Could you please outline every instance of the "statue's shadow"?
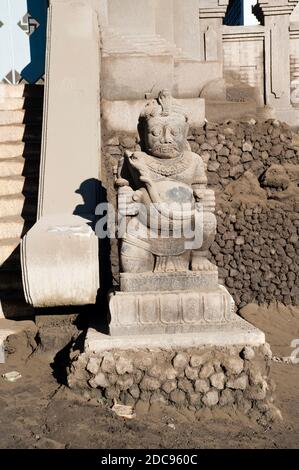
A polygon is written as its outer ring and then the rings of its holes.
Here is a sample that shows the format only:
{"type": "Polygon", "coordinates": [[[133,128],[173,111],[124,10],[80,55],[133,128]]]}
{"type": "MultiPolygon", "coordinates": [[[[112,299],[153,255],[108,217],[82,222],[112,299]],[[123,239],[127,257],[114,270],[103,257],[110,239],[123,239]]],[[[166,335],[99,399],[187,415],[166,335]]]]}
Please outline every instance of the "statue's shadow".
{"type": "MultiPolygon", "coordinates": [[[[97,295],[96,304],[89,307],[89,322],[90,326],[94,326],[100,332],[107,334],[109,333],[108,306],[108,293],[112,286],[112,277],[110,253],[111,253],[110,239],[107,236],[103,238],[98,238],[99,245],[98,250],[99,255],[98,259],[99,263],[100,285],[97,295]]],[[[75,207],[73,214],[81,217],[86,220],[86,224],[96,233],[96,224],[102,218],[96,214],[96,209],[99,204],[103,203],[107,204],[107,189],[103,187],[102,182],[94,178],[90,179],[83,181],[75,192],[81,195],[83,202],[75,207]]]]}

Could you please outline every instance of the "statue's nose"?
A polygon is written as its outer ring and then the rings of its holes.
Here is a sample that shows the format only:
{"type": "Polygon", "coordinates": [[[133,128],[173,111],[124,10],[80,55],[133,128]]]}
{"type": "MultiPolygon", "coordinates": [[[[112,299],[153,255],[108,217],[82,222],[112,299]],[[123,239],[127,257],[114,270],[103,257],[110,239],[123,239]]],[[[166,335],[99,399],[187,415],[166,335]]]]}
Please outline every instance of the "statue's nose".
{"type": "Polygon", "coordinates": [[[172,143],[172,138],[170,130],[167,128],[166,127],[164,134],[164,142],[167,143],[172,143]]]}

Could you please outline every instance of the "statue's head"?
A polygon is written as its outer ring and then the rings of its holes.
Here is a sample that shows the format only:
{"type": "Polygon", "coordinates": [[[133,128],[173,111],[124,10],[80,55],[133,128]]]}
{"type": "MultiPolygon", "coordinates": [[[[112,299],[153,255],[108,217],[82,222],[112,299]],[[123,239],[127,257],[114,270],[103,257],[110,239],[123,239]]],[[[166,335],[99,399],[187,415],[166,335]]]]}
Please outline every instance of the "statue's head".
{"type": "Polygon", "coordinates": [[[156,157],[163,159],[168,159],[177,157],[183,153],[188,147],[187,138],[189,126],[188,123],[188,118],[182,107],[172,98],[168,90],[162,90],[159,95],[157,100],[153,100],[147,104],[140,116],[139,123],[139,131],[143,150],[156,157]]]}

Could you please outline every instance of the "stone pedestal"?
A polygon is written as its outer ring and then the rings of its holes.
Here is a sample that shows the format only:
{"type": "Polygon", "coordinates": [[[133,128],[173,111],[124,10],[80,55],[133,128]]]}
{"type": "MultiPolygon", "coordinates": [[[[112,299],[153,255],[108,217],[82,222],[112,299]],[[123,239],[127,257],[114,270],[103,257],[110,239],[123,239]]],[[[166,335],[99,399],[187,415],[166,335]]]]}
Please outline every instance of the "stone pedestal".
{"type": "Polygon", "coordinates": [[[234,321],[221,327],[204,325],[201,333],[188,334],[110,337],[90,328],[86,337],[84,353],[77,356],[72,352],[73,360],[69,370],[68,381],[69,386],[78,392],[101,400],[109,406],[116,402],[138,407],[155,403],[187,408],[195,412],[209,408],[220,408],[224,410],[235,410],[248,415],[264,424],[280,416],[280,412],[273,404],[273,384],[269,378],[269,366],[271,358],[271,351],[268,345],[264,343],[264,334],[236,316],[234,321]]]}
{"type": "Polygon", "coordinates": [[[203,325],[215,324],[220,325],[231,321],[234,316],[234,301],[226,289],[218,284],[218,271],[200,272],[189,271],[180,273],[167,273],[121,274],[120,281],[121,292],[110,293],[109,304],[111,318],[110,327],[111,336],[120,335],[152,334],[167,333],[193,333],[201,330],[203,325]]]}

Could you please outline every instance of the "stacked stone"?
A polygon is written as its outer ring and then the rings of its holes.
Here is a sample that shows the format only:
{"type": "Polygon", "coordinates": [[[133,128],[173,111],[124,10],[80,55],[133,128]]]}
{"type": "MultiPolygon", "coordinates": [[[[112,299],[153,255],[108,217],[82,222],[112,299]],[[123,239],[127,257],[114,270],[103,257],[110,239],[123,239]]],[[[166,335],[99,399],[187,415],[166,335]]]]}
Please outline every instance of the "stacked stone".
{"type": "MultiPolygon", "coordinates": [[[[199,154],[207,165],[209,184],[220,189],[241,176],[249,169],[258,177],[272,165],[286,163],[299,164],[299,154],[293,143],[293,133],[288,125],[272,119],[265,121],[257,121],[253,120],[246,122],[227,121],[221,124],[208,122],[202,127],[190,129],[188,140],[192,151],[199,154]]],[[[104,164],[107,174],[107,185],[108,191],[113,189],[112,168],[123,154],[125,150],[135,151],[140,149],[137,135],[121,135],[104,137],[104,164]]]]}
{"type": "Polygon", "coordinates": [[[287,305],[299,305],[299,213],[285,210],[288,208],[277,205],[271,207],[262,205],[250,208],[242,206],[232,214],[231,207],[223,205],[217,212],[218,225],[216,238],[210,249],[212,261],[219,267],[219,275],[221,282],[227,286],[238,307],[242,307],[251,302],[262,304],[269,303],[274,300],[279,301],[287,305]]]}
{"type": "Polygon", "coordinates": [[[259,122],[252,120],[249,122],[242,122],[228,121],[222,124],[211,123],[207,123],[201,128],[191,129],[190,134],[188,138],[192,151],[199,154],[203,159],[207,165],[207,171],[209,184],[217,189],[223,188],[232,181],[237,179],[245,173],[245,171],[250,170],[259,178],[271,165],[275,164],[290,163],[295,164],[299,163],[299,158],[298,153],[292,142],[293,138],[293,134],[288,125],[272,119],[264,122],[259,122]]]}
{"type": "Polygon", "coordinates": [[[96,389],[109,405],[115,401],[134,406],[139,400],[148,403],[159,402],[192,409],[232,406],[245,413],[253,413],[257,410],[263,413],[271,413],[271,404],[273,400],[273,385],[268,377],[269,363],[271,356],[271,350],[267,344],[259,347],[239,346],[182,350],[178,352],[162,350],[128,351],[114,351],[102,353],[95,356],[85,353],[72,363],[68,381],[71,387],[86,390],[87,382],[90,389],[96,389]]]}

